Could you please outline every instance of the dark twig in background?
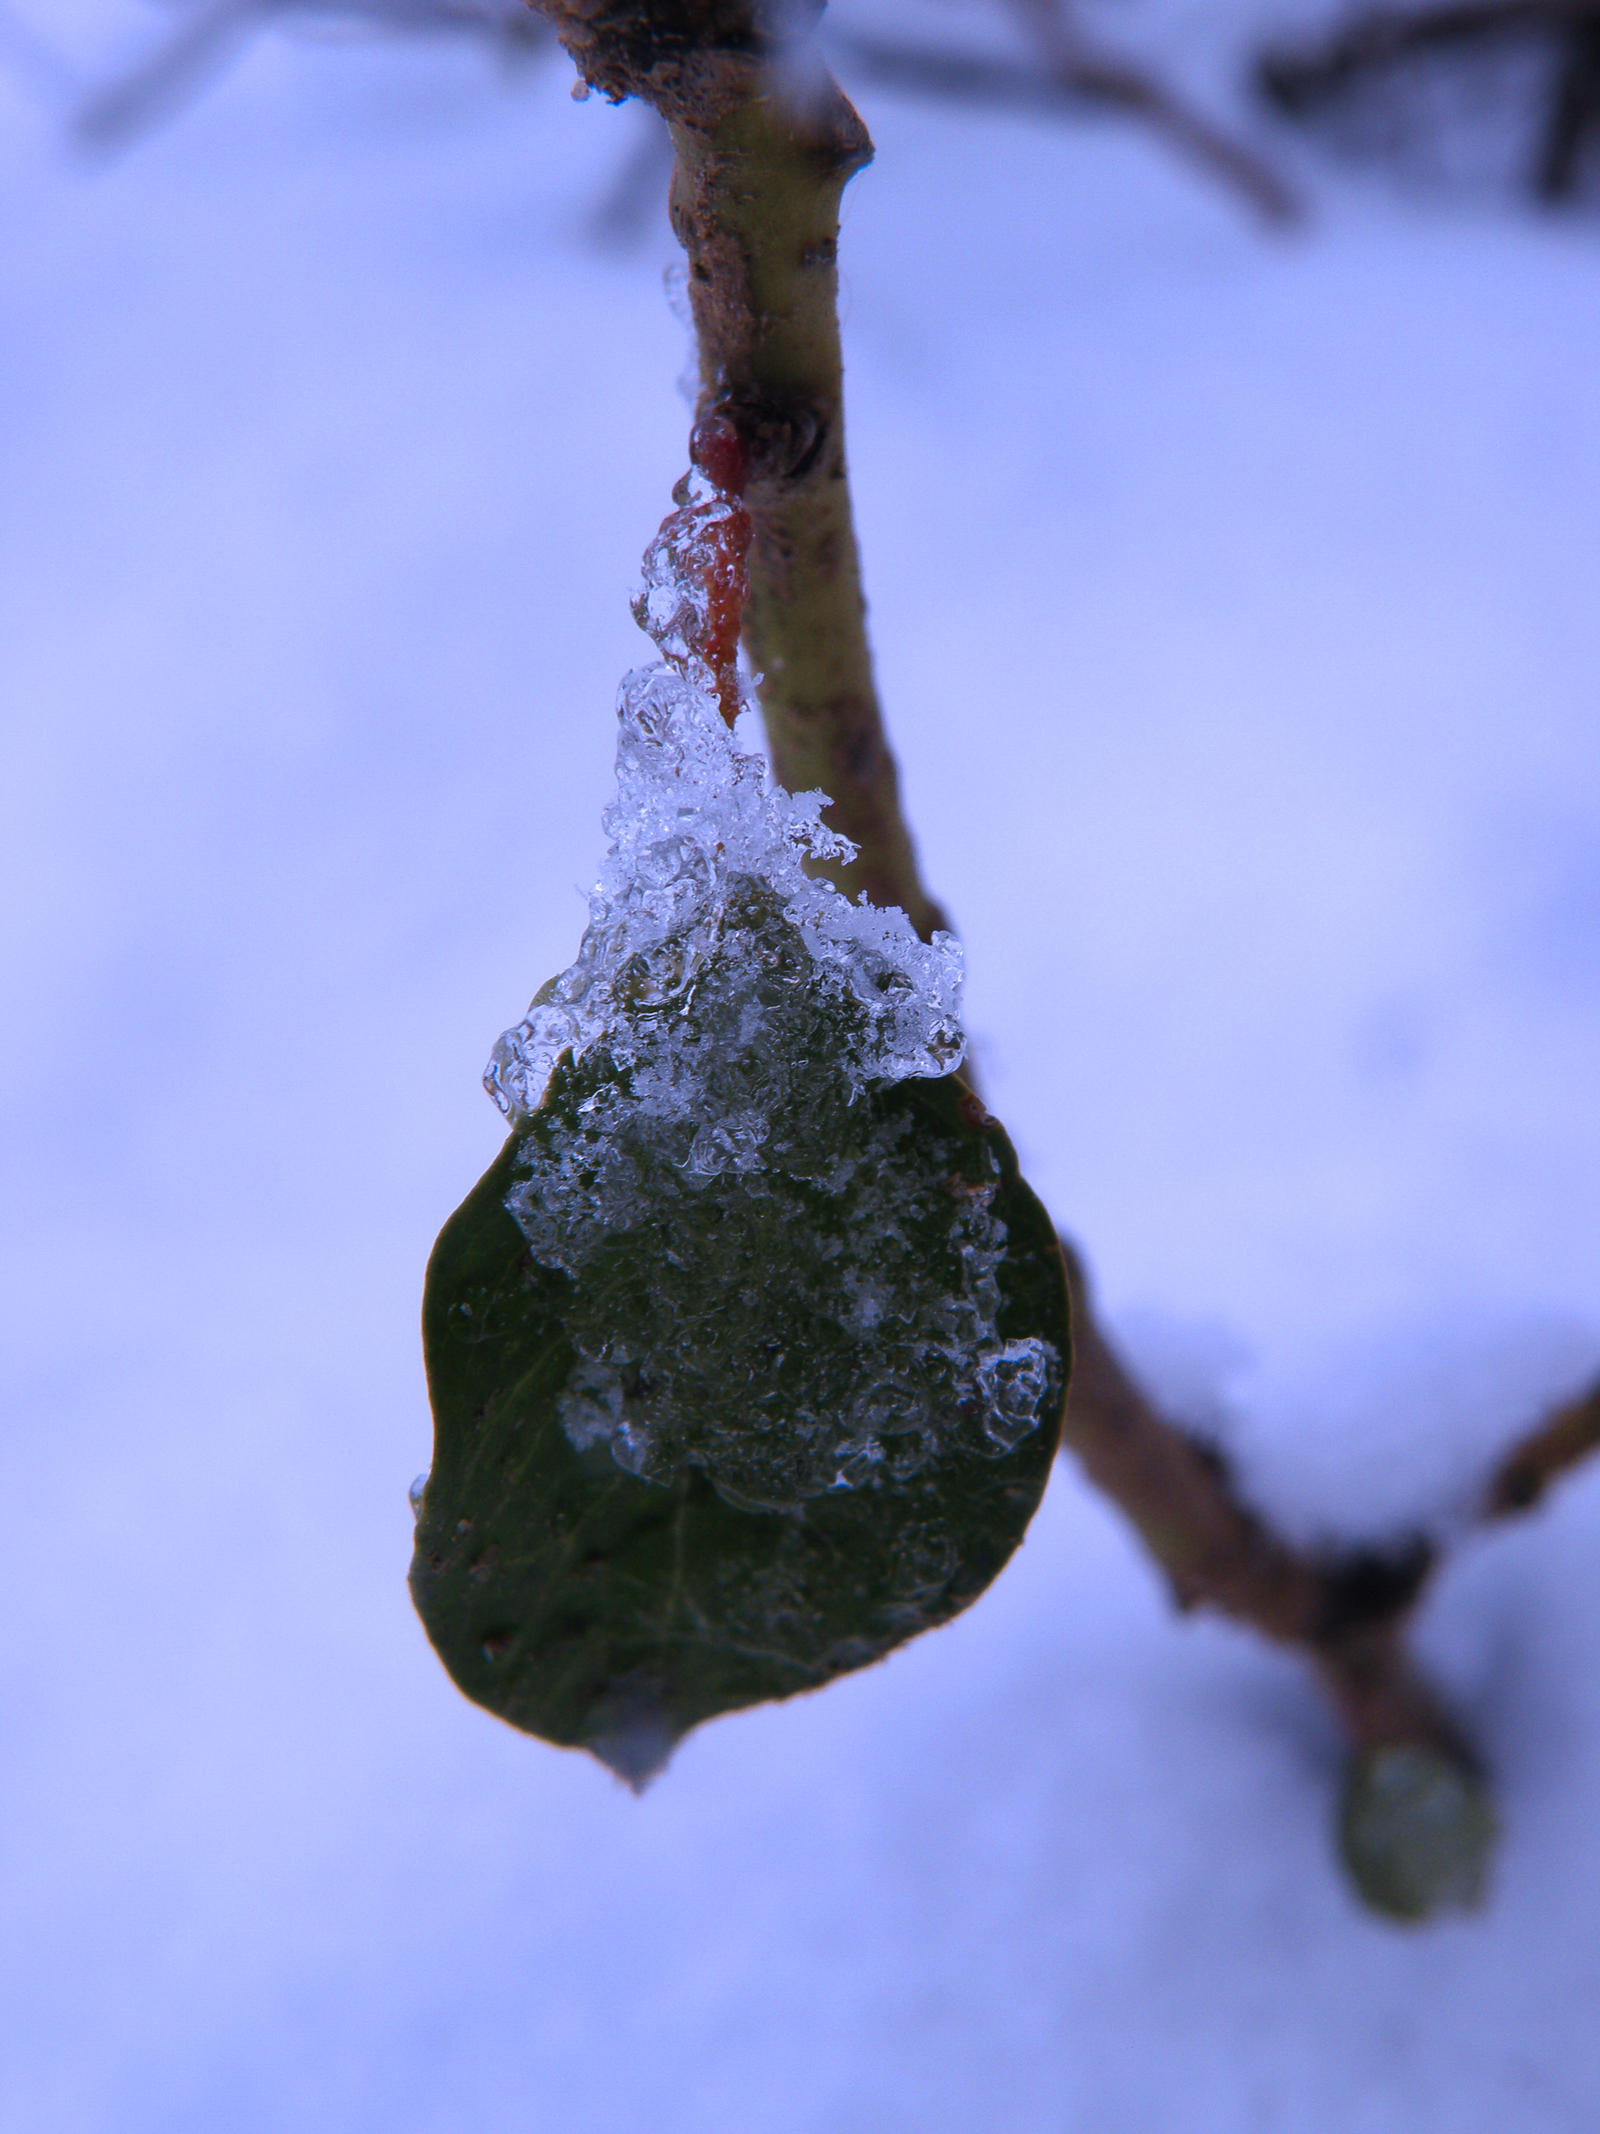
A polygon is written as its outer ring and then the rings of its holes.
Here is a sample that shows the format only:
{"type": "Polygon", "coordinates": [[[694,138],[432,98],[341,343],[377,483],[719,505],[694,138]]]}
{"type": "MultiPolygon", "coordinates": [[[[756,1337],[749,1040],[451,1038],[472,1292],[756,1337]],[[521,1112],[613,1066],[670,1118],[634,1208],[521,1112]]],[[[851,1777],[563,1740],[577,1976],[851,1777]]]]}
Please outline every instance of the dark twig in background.
{"type": "MultiPolygon", "coordinates": [[[[944,102],[1070,116],[1098,113],[1121,116],[1145,128],[1206,177],[1221,184],[1270,224],[1287,224],[1303,216],[1301,199],[1259,150],[1204,113],[1149,67],[1109,52],[1089,38],[1066,0],[1008,0],[1008,9],[1032,55],[991,59],[941,45],[834,28],[829,45],[853,78],[944,102]]],[[[192,0],[178,24],[143,61],[92,96],[77,115],[79,137],[99,148],[121,147],[200,92],[255,32],[274,27],[342,27],[406,35],[453,34],[478,37],[510,52],[548,49],[553,42],[545,19],[522,0],[208,0],[192,0]]],[[[641,137],[590,223],[597,238],[613,242],[637,229],[668,167],[658,133],[641,137]]]]}
{"type": "Polygon", "coordinates": [[[232,60],[250,37],[268,27],[340,27],[380,34],[469,36],[490,41],[509,54],[546,49],[553,44],[546,23],[519,0],[211,0],[211,4],[188,6],[178,26],[159,41],[144,60],[91,95],[77,113],[74,130],[84,143],[98,149],[117,149],[153,127],[200,92],[232,60]]]}
{"type": "Polygon", "coordinates": [[[1422,67],[1530,42],[1548,52],[1546,105],[1528,175],[1531,191],[1552,205],[1570,200],[1579,192],[1586,160],[1600,145],[1600,7],[1595,0],[1447,0],[1447,4],[1413,9],[1382,8],[1355,15],[1329,37],[1264,52],[1255,68],[1259,92],[1285,115],[1306,121],[1331,113],[1422,67]]]}
{"type": "Polygon", "coordinates": [[[1535,188],[1544,199],[1553,203],[1572,198],[1578,190],[1584,157],[1600,128],[1600,8],[1566,25],[1561,38],[1562,50],[1556,85],[1534,178],[1535,188]]]}
{"type": "Polygon", "coordinates": [[[1155,77],[1126,62],[1082,54],[1063,66],[1044,69],[1023,61],[961,53],[939,46],[885,39],[866,34],[835,32],[829,42],[854,80],[899,89],[940,101],[1005,110],[1031,110],[1047,113],[1107,111],[1134,118],[1239,197],[1271,224],[1287,224],[1303,218],[1300,198],[1260,154],[1188,105],[1155,77]]]}
{"type": "Polygon", "coordinates": [[[1553,1484],[1600,1448],[1600,1386],[1599,1382],[1576,1399],[1561,1406],[1512,1447],[1495,1470],[1483,1502],[1483,1517],[1494,1520],[1515,1516],[1537,1507],[1553,1484]]]}
{"type": "Polygon", "coordinates": [[[1066,90],[1134,119],[1156,133],[1191,164],[1236,190],[1267,220],[1280,223],[1299,221],[1303,212],[1298,196],[1257,151],[1206,116],[1150,70],[1100,49],[1085,33],[1076,0],[1009,0],[1010,11],[1038,55],[1047,78],[1066,90]]]}

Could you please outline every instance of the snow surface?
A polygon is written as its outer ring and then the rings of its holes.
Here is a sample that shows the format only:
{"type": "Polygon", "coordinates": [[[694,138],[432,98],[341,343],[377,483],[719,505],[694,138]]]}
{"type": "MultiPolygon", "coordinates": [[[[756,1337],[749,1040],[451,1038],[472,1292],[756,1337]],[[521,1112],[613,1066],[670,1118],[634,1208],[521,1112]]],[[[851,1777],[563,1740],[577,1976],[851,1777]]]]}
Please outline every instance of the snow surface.
{"type": "MultiPolygon", "coordinates": [[[[49,15],[66,67],[0,72],[0,163],[13,238],[0,279],[0,626],[7,1551],[0,2122],[8,2134],[497,2127],[760,2134],[1207,2134],[1590,2129],[1600,2108],[1600,1621],[1595,1474],[1517,1531],[1465,1547],[1431,1604],[1424,1639],[1495,1763],[1508,1832],[1488,1912],[1416,1934],[1359,1915],[1327,1856],[1336,1743],[1292,1665],[1220,1626],[1175,1621],[1113,1513],[1062,1470],[1016,1563],[968,1617],[820,1696],[704,1729],[641,1803],[590,1762],[517,1738],[455,1695],[406,1604],[407,1481],[429,1455],[414,1313],[430,1238],[498,1144],[477,1078],[485,1044],[576,945],[608,775],[614,678],[639,655],[624,596],[683,459],[682,333],[661,295],[665,227],[607,252],[590,233],[640,120],[569,100],[557,70],[500,78],[470,48],[256,45],[203,102],[104,169],[62,155],[55,98],[140,37],[81,0],[49,15]]],[[[851,188],[844,235],[853,456],[883,682],[929,879],[961,925],[987,1089],[1049,1203],[1088,1245],[1114,1319],[1168,1397],[1225,1422],[1254,1487],[1299,1532],[1451,1520],[1506,1431],[1600,1363],[1600,368],[1600,235],[1479,197],[1419,196],[1308,162],[1322,213],[1304,240],[1271,242],[1128,130],[961,118],[869,98],[880,162],[851,188]]]]}

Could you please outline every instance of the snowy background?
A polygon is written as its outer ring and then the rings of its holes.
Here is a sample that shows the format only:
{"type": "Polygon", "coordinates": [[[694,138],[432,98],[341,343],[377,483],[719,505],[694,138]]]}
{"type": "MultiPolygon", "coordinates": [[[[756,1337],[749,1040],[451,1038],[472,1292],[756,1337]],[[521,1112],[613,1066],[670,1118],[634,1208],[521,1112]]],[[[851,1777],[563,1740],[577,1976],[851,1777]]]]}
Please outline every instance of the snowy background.
{"type": "MultiPolygon", "coordinates": [[[[492,1040],[575,948],[608,780],[614,683],[642,651],[625,599],[684,455],[684,334],[663,296],[665,219],[607,246],[592,231],[641,116],[571,102],[560,62],[506,74],[468,42],[331,46],[264,37],[197,103],[108,164],[63,145],[74,96],[150,46],[154,14],[107,0],[9,0],[0,43],[0,934],[6,1592],[0,1637],[0,2126],[9,2134],[523,2130],[673,2134],[1566,2134],[1600,2118],[1600,1468],[1515,1532],[1467,1544],[1434,1596],[1423,1638],[1497,1770],[1507,1834],[1487,1912],[1414,1934],[1360,1915],[1329,1860],[1337,1741],[1294,1665],[1222,1626],[1176,1622],[1114,1514],[1062,1469],[1018,1559],[963,1621],[818,1697],[707,1727],[641,1802],[592,1764],[512,1735],[451,1690],[407,1605],[408,1483],[429,1457],[415,1311],[429,1242],[499,1141],[478,1077],[492,1040]]],[[[1456,1521],[1489,1454],[1600,1355],[1600,224],[1541,220],[1492,189],[1411,190],[1277,147],[1314,185],[1315,224],[1275,240],[1125,127],[985,119],[864,94],[880,160],[849,193],[844,246],[853,461],[884,688],[928,877],[962,926],[985,1082],[1051,1207],[1088,1245],[1113,1320],[1167,1397],[1223,1421],[1256,1492],[1298,1534],[1456,1521]]]]}

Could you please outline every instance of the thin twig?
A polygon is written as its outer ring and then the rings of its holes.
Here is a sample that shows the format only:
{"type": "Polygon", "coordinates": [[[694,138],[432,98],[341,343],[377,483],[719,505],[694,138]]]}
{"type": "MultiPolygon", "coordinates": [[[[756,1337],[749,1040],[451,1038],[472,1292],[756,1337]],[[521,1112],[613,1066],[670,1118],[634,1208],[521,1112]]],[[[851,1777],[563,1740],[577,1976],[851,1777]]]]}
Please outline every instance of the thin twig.
{"type": "Polygon", "coordinates": [[[271,23],[352,26],[359,29],[407,34],[461,33],[489,38],[503,47],[523,48],[540,43],[547,34],[541,21],[518,4],[498,5],[495,0],[212,0],[191,6],[178,26],[136,65],[93,93],[78,111],[72,129],[83,143],[100,151],[120,149],[196,96],[253,34],[271,23]]]}
{"type": "Polygon", "coordinates": [[[142,62],[91,96],[77,114],[73,130],[85,145],[104,151],[121,147],[189,99],[224,65],[244,39],[280,6],[280,0],[213,0],[213,4],[192,8],[179,27],[142,62]]]}
{"type": "Polygon", "coordinates": [[[1257,82],[1264,96],[1291,115],[1304,115],[1355,86],[1363,77],[1420,53],[1480,43],[1510,31],[1561,30],[1596,15],[1595,0],[1444,0],[1444,4],[1408,9],[1382,7],[1349,18],[1333,36],[1303,45],[1271,49],[1257,61],[1257,82]]]}
{"type": "Polygon", "coordinates": [[[1049,113],[1103,109],[1118,112],[1149,127],[1179,153],[1243,199],[1268,222],[1283,225],[1304,219],[1301,198],[1258,152],[1192,107],[1151,73],[1131,63],[1081,46],[1052,56],[1044,65],[953,52],[946,48],[835,31],[829,42],[860,78],[943,100],[1006,109],[1031,109],[1049,113]]]}
{"type": "Polygon", "coordinates": [[[1354,17],[1332,37],[1314,44],[1266,51],[1256,63],[1256,82],[1261,94],[1289,116],[1304,119],[1353,96],[1368,83],[1409,64],[1441,54],[1519,39],[1539,38],[1554,46],[1548,108],[1528,180],[1535,195],[1554,205],[1570,199],[1578,190],[1585,158],[1600,136],[1600,4],[1595,0],[1444,0],[1444,4],[1407,9],[1385,7],[1354,17]]]}
{"type": "Polygon", "coordinates": [[[1149,71],[1097,48],[1084,30],[1074,0],[1008,0],[1013,13],[1032,40],[1044,66],[1056,80],[1147,125],[1196,166],[1235,189],[1269,222],[1284,224],[1302,220],[1303,208],[1296,194],[1255,150],[1226,132],[1149,71]]]}
{"type": "Polygon", "coordinates": [[[794,105],[769,81],[710,129],[674,122],[673,222],[688,257],[702,377],[701,407],[732,419],[747,445],[753,472],[744,496],[754,522],[745,633],[777,776],[791,791],[821,788],[833,797],[826,820],[858,845],[858,857],[831,870],[844,889],[906,910],[925,937],[944,922],[918,875],[876,694],[845,461],[836,259],[840,193],[872,151],[864,127],[831,82],[794,105]]]}
{"type": "MultiPolygon", "coordinates": [[[[1418,1671],[1407,1647],[1408,1625],[1442,1560],[1436,1546],[1417,1535],[1386,1549],[1303,1552],[1278,1538],[1240,1495],[1228,1463],[1215,1448],[1159,1413],[1108,1340],[1096,1318],[1081,1258],[1065,1247],[1074,1308],[1074,1363],[1064,1440],[1092,1481],[1124,1511],[1163,1570],[1179,1609],[1210,1608],[1304,1653],[1332,1698],[1355,1748],[1421,1742],[1476,1770],[1476,1756],[1459,1725],[1418,1671]]],[[[1600,1449],[1600,1382],[1556,1410],[1505,1454],[1482,1497],[1481,1519],[1490,1523],[1531,1510],[1555,1483],[1600,1449]]]]}
{"type": "Polygon", "coordinates": [[[1471,1756],[1463,1732],[1417,1671],[1406,1650],[1405,1629],[1435,1565],[1434,1550],[1418,1536],[1390,1548],[1304,1552],[1278,1537],[1240,1495],[1228,1462],[1215,1448],[1161,1415],[1130,1373],[1098,1324],[1080,1256],[1069,1246],[1065,1249],[1074,1307],[1074,1365],[1063,1441],[1093,1482],[1124,1511],[1165,1573],[1176,1604],[1183,1610],[1209,1608],[1305,1654],[1332,1696],[1355,1747],[1421,1743],[1467,1761],[1471,1756]]]}
{"type": "Polygon", "coordinates": [[[1571,199],[1578,190],[1585,151],[1600,128],[1600,8],[1566,26],[1562,36],[1562,53],[1550,110],[1533,177],[1534,189],[1541,199],[1553,204],[1571,199]]]}
{"type": "Polygon", "coordinates": [[[1483,1499],[1483,1518],[1497,1520],[1527,1512],[1539,1504],[1554,1483],[1600,1449],[1600,1384],[1599,1380],[1583,1394],[1555,1410],[1512,1448],[1495,1470],[1483,1499]]]}

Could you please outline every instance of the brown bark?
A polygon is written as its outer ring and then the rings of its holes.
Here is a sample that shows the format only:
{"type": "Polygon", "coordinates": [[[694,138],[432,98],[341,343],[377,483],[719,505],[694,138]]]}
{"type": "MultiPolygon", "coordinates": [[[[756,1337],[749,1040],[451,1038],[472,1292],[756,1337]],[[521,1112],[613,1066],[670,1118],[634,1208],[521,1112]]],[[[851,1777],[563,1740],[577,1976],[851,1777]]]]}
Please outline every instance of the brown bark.
{"type": "Polygon", "coordinates": [[[832,797],[824,819],[860,847],[856,859],[826,868],[846,891],[905,909],[924,938],[945,921],[920,881],[876,694],[846,469],[836,263],[840,195],[847,180],[869,159],[872,147],[858,116],[831,82],[819,76],[801,98],[765,81],[709,128],[674,122],[673,223],[688,257],[702,373],[702,411],[732,419],[750,452],[750,476],[743,495],[753,526],[744,632],[778,778],[791,792],[820,788],[832,797]]]}

